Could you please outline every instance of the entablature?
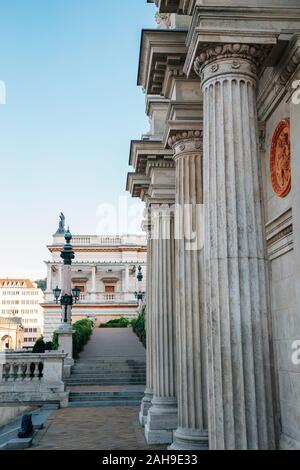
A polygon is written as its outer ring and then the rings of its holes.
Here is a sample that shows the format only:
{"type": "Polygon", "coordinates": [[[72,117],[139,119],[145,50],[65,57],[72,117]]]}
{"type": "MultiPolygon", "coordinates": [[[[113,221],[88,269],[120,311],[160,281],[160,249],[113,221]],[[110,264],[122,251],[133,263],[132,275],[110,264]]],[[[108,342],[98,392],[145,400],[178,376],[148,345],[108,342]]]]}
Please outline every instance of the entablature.
{"type": "Polygon", "coordinates": [[[188,76],[192,73],[196,57],[206,48],[218,44],[230,43],[235,44],[260,44],[271,47],[264,66],[274,66],[283,50],[283,44],[279,42],[279,37],[283,34],[291,34],[300,29],[300,6],[298,0],[265,0],[248,2],[244,0],[228,0],[224,8],[224,2],[216,0],[208,0],[197,3],[194,13],[192,23],[187,36],[187,43],[188,51],[184,71],[188,76]]]}

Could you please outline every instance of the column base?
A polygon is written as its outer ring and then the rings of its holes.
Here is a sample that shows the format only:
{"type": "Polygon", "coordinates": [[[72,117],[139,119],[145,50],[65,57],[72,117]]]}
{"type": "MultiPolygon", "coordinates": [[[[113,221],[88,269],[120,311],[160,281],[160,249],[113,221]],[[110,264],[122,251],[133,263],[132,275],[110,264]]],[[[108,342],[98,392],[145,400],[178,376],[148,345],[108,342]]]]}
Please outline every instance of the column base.
{"type": "Polygon", "coordinates": [[[199,431],[195,430],[178,428],[174,433],[174,439],[172,445],[167,450],[208,450],[209,446],[208,433],[203,431],[199,431]]]}
{"type": "Polygon", "coordinates": [[[178,425],[178,415],[176,399],[163,399],[165,400],[152,399],[152,406],[149,410],[145,427],[145,436],[146,440],[149,445],[160,444],[170,444],[173,439],[173,432],[178,425]]]}
{"type": "Polygon", "coordinates": [[[153,392],[151,390],[147,389],[145,390],[145,394],[143,398],[141,403],[141,407],[139,415],[139,421],[141,426],[144,427],[145,427],[147,420],[148,412],[152,405],[153,392]]]}

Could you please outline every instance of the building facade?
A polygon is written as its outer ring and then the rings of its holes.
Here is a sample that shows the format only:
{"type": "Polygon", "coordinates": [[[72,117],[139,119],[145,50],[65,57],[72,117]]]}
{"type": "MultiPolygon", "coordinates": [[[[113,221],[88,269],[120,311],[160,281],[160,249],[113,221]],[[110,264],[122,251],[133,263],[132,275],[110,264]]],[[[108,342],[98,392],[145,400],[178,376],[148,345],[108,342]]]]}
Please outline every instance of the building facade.
{"type": "MultiPolygon", "coordinates": [[[[72,241],[73,249],[75,253],[75,259],[72,265],[72,288],[77,287],[81,290],[80,298],[77,304],[73,305],[72,314],[72,323],[87,317],[93,320],[97,326],[112,319],[124,316],[131,317],[136,315],[138,302],[135,293],[140,289],[145,290],[146,274],[146,241],[144,236],[78,236],[74,235],[72,241]],[[143,283],[138,286],[137,275],[139,265],[145,273],[143,283]]],[[[60,256],[64,243],[64,234],[58,233],[53,236],[53,243],[48,248],[53,259],[47,262],[47,288],[44,307],[44,334],[47,341],[51,340],[54,332],[58,329],[62,321],[61,306],[55,303],[53,295],[53,289],[62,287],[62,275],[63,261],[60,256]]]]}
{"type": "Polygon", "coordinates": [[[17,317],[9,318],[0,316],[0,352],[11,350],[22,350],[22,345],[24,341],[24,328],[22,325],[22,319],[17,317]]]}
{"type": "Polygon", "coordinates": [[[144,201],[148,211],[147,225],[148,231],[147,349],[147,387],[139,415],[148,443],[169,443],[172,449],[300,449],[300,133],[300,0],[147,0],[157,6],[157,29],[142,31],[138,83],[146,94],[146,111],[151,123],[151,131],[131,143],[130,163],[135,170],[128,175],[127,188],[131,195],[144,201]],[[194,237],[182,236],[181,225],[194,237]]]}
{"type": "Polygon", "coordinates": [[[31,349],[34,345],[38,337],[40,337],[43,333],[43,310],[42,305],[44,301],[44,295],[42,290],[37,288],[36,284],[28,279],[0,279],[0,315],[7,320],[9,324],[13,324],[15,318],[21,319],[21,321],[23,328],[23,339],[20,347],[26,349],[31,349]]]}

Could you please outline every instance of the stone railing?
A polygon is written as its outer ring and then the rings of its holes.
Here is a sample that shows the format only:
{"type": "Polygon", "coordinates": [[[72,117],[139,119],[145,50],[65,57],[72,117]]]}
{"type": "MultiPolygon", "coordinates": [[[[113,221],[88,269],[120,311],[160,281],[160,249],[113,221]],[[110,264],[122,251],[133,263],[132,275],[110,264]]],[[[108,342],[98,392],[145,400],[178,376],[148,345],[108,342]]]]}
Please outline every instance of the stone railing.
{"type": "Polygon", "coordinates": [[[68,405],[68,394],[65,390],[65,385],[63,379],[65,354],[54,352],[42,354],[12,353],[4,352],[0,354],[0,404],[33,404],[49,402],[50,403],[59,403],[62,408],[68,405]]]}
{"type": "MultiPolygon", "coordinates": [[[[139,247],[140,246],[146,246],[147,243],[145,235],[109,235],[105,236],[105,235],[100,236],[96,235],[86,236],[74,235],[72,241],[73,246],[77,247],[78,246],[118,246],[131,245],[139,247]]],[[[63,247],[65,241],[63,236],[54,236],[54,245],[62,245],[63,247]]]]}
{"type": "MultiPolygon", "coordinates": [[[[134,292],[117,292],[113,293],[97,292],[88,292],[82,293],[79,297],[78,304],[97,304],[101,305],[110,304],[136,304],[138,303],[135,296],[134,292]]],[[[46,294],[45,302],[49,303],[55,303],[53,300],[53,295],[53,293],[46,294]]],[[[58,309],[60,306],[58,303],[58,309]]]]}

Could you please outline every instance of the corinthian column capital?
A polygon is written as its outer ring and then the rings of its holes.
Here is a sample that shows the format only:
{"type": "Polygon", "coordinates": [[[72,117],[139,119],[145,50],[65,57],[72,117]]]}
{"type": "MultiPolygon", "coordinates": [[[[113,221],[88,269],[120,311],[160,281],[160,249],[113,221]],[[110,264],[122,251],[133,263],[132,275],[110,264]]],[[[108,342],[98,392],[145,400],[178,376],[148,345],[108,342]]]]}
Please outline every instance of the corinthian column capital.
{"type": "Polygon", "coordinates": [[[186,131],[178,132],[170,137],[168,141],[169,146],[174,150],[174,154],[175,158],[178,156],[190,155],[191,153],[195,152],[199,153],[200,150],[202,150],[203,134],[203,130],[192,130],[186,131]]]}
{"type": "Polygon", "coordinates": [[[253,44],[231,43],[227,43],[225,44],[215,44],[206,46],[196,58],[194,64],[194,70],[201,79],[202,83],[204,83],[208,80],[226,74],[232,74],[236,76],[238,74],[245,74],[256,80],[259,67],[267,56],[270,46],[253,44]]]}

